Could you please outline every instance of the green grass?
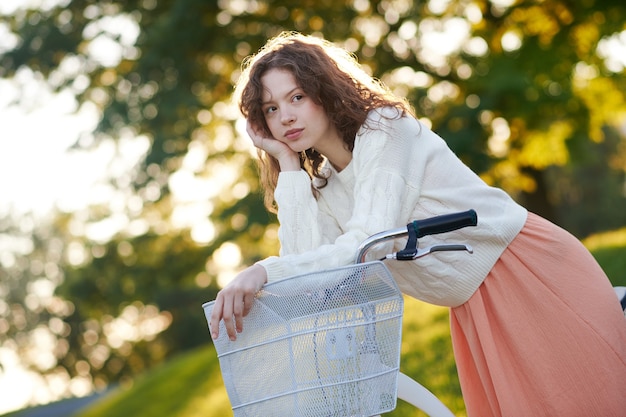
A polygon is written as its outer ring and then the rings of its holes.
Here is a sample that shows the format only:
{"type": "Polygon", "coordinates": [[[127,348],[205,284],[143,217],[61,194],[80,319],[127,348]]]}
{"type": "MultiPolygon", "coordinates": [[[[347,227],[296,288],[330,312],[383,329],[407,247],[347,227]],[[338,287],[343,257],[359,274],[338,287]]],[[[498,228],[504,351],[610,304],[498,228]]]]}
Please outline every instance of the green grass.
{"type": "Polygon", "coordinates": [[[120,388],[84,411],[78,413],[76,417],[102,417],[120,416],[147,417],[152,416],[189,417],[227,416],[232,414],[225,389],[224,389],[218,363],[214,349],[210,346],[177,357],[136,380],[131,387],[120,388]]]}
{"type": "Polygon", "coordinates": [[[614,286],[626,286],[626,228],[622,228],[614,231],[593,235],[583,241],[583,242],[592,253],[604,270],[614,286]]]}
{"type": "MultiPolygon", "coordinates": [[[[115,417],[119,416],[148,417],[228,417],[233,415],[223,384],[215,351],[211,345],[180,356],[136,379],[132,386],[117,389],[85,410],[72,417],[115,417]]],[[[447,309],[422,303],[407,297],[403,327],[402,358],[402,371],[417,380],[433,392],[459,417],[466,415],[459,384],[450,340],[447,309]]],[[[614,285],[626,285],[626,228],[612,232],[592,236],[584,241],[608,275],[614,285]]],[[[399,400],[397,409],[386,415],[393,417],[417,417],[425,415],[399,400]]]]}

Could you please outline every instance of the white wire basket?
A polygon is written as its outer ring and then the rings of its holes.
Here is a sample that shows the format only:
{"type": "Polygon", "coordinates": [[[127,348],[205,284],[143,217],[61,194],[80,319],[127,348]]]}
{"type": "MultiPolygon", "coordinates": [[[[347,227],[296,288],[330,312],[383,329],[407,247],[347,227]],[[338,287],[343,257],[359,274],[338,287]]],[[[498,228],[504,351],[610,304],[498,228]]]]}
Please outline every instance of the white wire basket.
{"type": "MultiPolygon", "coordinates": [[[[244,331],[239,334],[236,341],[229,341],[222,321],[219,328],[220,337],[214,341],[225,385],[235,417],[279,416],[284,417],[345,417],[360,416],[367,417],[391,411],[396,407],[403,309],[403,298],[388,269],[380,262],[376,261],[293,277],[267,284],[259,294],[250,313],[243,319],[244,331]]],[[[209,321],[214,302],[202,304],[206,316],[209,321]]]]}

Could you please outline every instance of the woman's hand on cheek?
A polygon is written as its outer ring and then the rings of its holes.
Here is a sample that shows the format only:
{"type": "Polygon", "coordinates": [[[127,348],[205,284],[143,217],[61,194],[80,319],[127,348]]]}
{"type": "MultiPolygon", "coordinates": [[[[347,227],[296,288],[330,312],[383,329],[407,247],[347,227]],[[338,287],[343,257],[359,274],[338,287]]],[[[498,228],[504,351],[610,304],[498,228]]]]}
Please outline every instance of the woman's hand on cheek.
{"type": "Polygon", "coordinates": [[[219,338],[219,324],[220,320],[224,320],[224,324],[230,340],[236,340],[236,335],[243,331],[243,319],[250,311],[255,300],[255,296],[267,281],[267,274],[265,268],[259,265],[253,265],[240,273],[225,287],[218,294],[212,312],[210,322],[210,328],[213,339],[219,338]]]}
{"type": "Polygon", "coordinates": [[[299,155],[291,149],[284,143],[272,137],[266,137],[259,129],[255,129],[248,120],[246,129],[255,147],[264,151],[278,160],[281,167],[281,171],[292,170],[300,170],[300,162],[299,155]]]}

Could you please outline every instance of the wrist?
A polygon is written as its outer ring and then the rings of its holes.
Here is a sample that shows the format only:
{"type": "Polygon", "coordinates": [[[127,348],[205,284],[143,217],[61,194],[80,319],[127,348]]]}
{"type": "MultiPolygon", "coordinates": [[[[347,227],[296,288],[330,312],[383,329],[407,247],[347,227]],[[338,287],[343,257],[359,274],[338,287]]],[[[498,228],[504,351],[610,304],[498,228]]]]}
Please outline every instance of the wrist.
{"type": "Polygon", "coordinates": [[[281,172],[288,171],[299,171],[301,168],[300,164],[300,160],[297,154],[292,154],[278,159],[279,164],[281,172]]]}
{"type": "Polygon", "coordinates": [[[267,271],[263,266],[257,263],[253,265],[250,267],[256,269],[256,274],[259,278],[259,282],[261,286],[266,284],[268,280],[268,276],[267,271]]]}

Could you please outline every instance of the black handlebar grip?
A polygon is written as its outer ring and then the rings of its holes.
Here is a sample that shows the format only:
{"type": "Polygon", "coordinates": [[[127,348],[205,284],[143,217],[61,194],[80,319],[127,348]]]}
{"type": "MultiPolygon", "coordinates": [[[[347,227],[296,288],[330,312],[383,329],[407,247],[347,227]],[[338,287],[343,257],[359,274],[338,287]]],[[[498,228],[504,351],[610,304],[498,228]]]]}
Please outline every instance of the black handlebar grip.
{"type": "Polygon", "coordinates": [[[453,213],[420,220],[413,221],[409,226],[412,226],[418,238],[428,235],[443,233],[470,226],[477,226],[477,213],[472,209],[463,212],[453,213]]]}

